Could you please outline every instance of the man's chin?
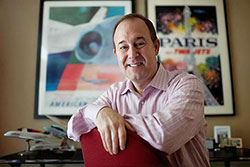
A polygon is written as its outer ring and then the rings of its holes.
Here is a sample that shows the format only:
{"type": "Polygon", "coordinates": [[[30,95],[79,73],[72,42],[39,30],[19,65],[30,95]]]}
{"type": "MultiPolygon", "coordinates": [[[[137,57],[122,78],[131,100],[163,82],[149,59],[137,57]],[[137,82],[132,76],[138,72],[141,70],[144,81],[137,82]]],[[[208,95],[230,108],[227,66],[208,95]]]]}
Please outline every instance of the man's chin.
{"type": "Polygon", "coordinates": [[[133,75],[135,76],[127,76],[128,79],[133,82],[137,82],[135,83],[140,82],[144,80],[146,78],[141,76],[137,76],[133,75]]]}

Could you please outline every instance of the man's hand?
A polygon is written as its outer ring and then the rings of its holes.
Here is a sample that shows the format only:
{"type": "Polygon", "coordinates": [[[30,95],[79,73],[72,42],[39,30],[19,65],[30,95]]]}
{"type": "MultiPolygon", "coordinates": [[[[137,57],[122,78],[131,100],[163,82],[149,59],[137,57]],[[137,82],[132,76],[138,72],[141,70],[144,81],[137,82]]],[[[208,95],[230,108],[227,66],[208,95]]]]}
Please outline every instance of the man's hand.
{"type": "Polygon", "coordinates": [[[127,138],[127,134],[126,129],[127,127],[128,130],[135,131],[133,127],[126,121],[124,119],[120,114],[108,107],[103,107],[99,112],[97,116],[96,123],[97,127],[102,139],[103,145],[106,151],[108,151],[111,155],[116,154],[118,153],[118,149],[124,150],[125,148],[127,138]]]}

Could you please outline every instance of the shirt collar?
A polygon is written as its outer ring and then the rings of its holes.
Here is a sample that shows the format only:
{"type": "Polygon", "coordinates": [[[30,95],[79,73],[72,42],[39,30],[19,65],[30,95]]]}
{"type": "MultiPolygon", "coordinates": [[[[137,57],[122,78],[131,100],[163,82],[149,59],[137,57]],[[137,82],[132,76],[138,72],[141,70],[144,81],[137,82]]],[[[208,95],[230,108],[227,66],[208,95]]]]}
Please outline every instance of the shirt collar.
{"type": "Polygon", "coordinates": [[[129,91],[134,91],[134,88],[132,82],[128,79],[124,82],[127,82],[124,84],[126,84],[125,88],[122,92],[121,95],[125,94],[129,91]]]}
{"type": "MultiPolygon", "coordinates": [[[[160,64],[156,74],[149,84],[146,88],[149,88],[147,87],[151,86],[158,89],[163,90],[167,90],[168,86],[168,73],[162,65],[160,62],[160,64]]],[[[123,95],[124,94],[128,92],[129,91],[133,91],[131,92],[135,91],[132,83],[130,80],[126,80],[126,84],[125,88],[122,92],[121,94],[123,95]]]]}

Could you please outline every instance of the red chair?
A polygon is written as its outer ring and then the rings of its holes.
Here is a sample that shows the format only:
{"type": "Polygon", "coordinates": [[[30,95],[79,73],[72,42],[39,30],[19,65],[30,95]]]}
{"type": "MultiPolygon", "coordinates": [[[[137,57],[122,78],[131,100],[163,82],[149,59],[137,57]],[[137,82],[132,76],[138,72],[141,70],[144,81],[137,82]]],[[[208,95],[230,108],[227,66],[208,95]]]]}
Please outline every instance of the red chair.
{"type": "Polygon", "coordinates": [[[162,152],[157,150],[152,147],[144,140],[135,133],[128,131],[128,137],[127,146],[125,150],[120,152],[115,155],[111,155],[107,152],[105,150],[102,143],[100,135],[96,128],[90,132],[81,136],[81,143],[84,162],[86,167],[93,166],[136,166],[134,167],[143,166],[167,166],[167,162],[165,158],[165,154],[162,152]]]}

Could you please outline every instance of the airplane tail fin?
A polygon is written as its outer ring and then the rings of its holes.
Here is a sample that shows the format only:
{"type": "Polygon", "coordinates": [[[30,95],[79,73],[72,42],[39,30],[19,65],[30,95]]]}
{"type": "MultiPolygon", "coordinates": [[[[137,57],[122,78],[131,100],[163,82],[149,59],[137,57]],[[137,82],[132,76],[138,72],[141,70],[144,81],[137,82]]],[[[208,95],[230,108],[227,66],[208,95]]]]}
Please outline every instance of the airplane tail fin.
{"type": "Polygon", "coordinates": [[[66,129],[67,127],[67,122],[54,116],[48,115],[45,116],[50,119],[52,121],[56,123],[62,127],[66,129]]]}

